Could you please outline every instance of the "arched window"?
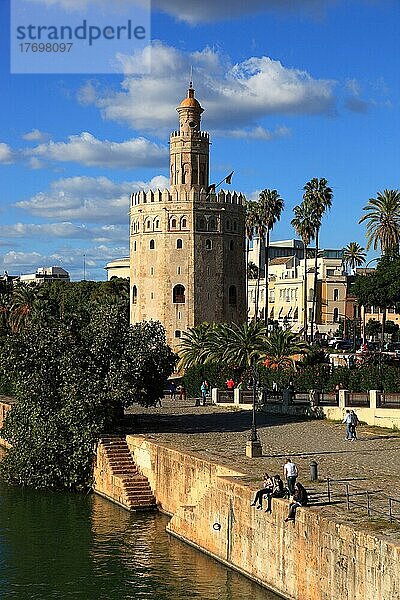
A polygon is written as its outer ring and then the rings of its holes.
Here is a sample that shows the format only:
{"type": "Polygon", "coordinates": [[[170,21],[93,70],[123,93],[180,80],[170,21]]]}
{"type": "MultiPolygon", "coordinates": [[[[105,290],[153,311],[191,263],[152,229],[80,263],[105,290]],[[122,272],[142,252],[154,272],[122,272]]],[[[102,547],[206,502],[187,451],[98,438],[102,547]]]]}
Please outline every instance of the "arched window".
{"type": "Polygon", "coordinates": [[[172,229],[176,229],[177,225],[177,221],[174,217],[172,220],[171,218],[171,227],[172,229]]]}
{"type": "Polygon", "coordinates": [[[230,240],[229,243],[229,250],[232,251],[233,251],[234,247],[234,243],[233,240],[230,240]]]}
{"type": "Polygon", "coordinates": [[[135,284],[132,288],[132,304],[137,304],[137,298],[138,296],[137,287],[135,284]]]}
{"type": "Polygon", "coordinates": [[[179,284],[173,287],[173,303],[180,303],[184,304],[185,302],[185,286],[179,284]]]}
{"type": "Polygon", "coordinates": [[[227,219],[226,224],[226,228],[229,232],[231,229],[231,221],[228,219],[227,219]]]}
{"type": "Polygon", "coordinates": [[[236,220],[234,220],[233,223],[233,230],[236,232],[238,228],[238,224],[236,220]]]}
{"type": "Polygon", "coordinates": [[[181,223],[181,228],[184,229],[187,227],[187,220],[186,218],[182,218],[181,223]]]}
{"type": "Polygon", "coordinates": [[[212,217],[212,218],[209,219],[208,226],[208,230],[211,231],[216,231],[217,229],[217,223],[216,219],[212,217]]]}
{"type": "Polygon", "coordinates": [[[175,330],[175,338],[181,338],[181,331],[179,330],[175,330]]]}
{"type": "Polygon", "coordinates": [[[208,239],[206,239],[205,244],[205,249],[208,250],[212,250],[212,240],[208,239]]]}
{"type": "Polygon", "coordinates": [[[334,322],[338,322],[339,316],[339,310],[338,308],[334,308],[333,315],[333,320],[334,322]]]}
{"type": "Polygon", "coordinates": [[[155,227],[157,230],[160,226],[160,221],[158,218],[155,222],[155,227]]]}
{"type": "Polygon", "coordinates": [[[335,288],[333,291],[333,299],[334,301],[338,301],[339,299],[339,290],[335,288]]]}
{"type": "Polygon", "coordinates": [[[183,243],[182,239],[177,239],[176,246],[177,249],[182,249],[183,245],[183,243]]]}
{"type": "Polygon", "coordinates": [[[228,302],[230,306],[236,306],[237,304],[237,293],[236,286],[232,285],[229,287],[228,298],[228,302]]]}
{"type": "Polygon", "coordinates": [[[146,228],[149,229],[151,228],[151,222],[149,219],[146,224],[146,228]]]}
{"type": "Polygon", "coordinates": [[[152,265],[150,268],[150,275],[153,276],[154,274],[154,268],[152,265]]]}
{"type": "Polygon", "coordinates": [[[150,240],[149,244],[149,248],[150,250],[154,250],[155,248],[155,242],[153,238],[152,240],[150,240]]]}
{"type": "Polygon", "coordinates": [[[197,220],[197,230],[201,231],[205,231],[206,229],[206,222],[204,218],[202,217],[198,217],[197,220]]]}

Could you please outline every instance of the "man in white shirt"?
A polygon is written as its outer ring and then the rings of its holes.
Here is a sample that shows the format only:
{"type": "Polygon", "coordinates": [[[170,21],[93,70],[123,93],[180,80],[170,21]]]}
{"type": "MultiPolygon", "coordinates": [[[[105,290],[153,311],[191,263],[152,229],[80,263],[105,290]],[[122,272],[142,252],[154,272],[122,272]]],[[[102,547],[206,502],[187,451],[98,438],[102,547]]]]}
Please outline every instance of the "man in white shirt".
{"type": "Polygon", "coordinates": [[[346,440],[353,440],[354,438],[352,430],[352,416],[349,409],[347,409],[343,421],[344,424],[346,424],[346,440]]]}
{"type": "Polygon", "coordinates": [[[284,476],[286,479],[288,488],[291,496],[294,494],[294,488],[298,474],[298,470],[296,466],[292,461],[291,458],[288,458],[284,466],[284,476]]]}

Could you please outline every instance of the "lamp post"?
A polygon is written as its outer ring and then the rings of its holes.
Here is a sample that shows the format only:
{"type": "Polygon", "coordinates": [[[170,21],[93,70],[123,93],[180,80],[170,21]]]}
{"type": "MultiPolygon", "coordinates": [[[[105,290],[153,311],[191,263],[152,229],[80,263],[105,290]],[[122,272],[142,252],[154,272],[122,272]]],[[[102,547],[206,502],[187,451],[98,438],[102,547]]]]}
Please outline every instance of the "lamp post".
{"type": "Polygon", "coordinates": [[[258,436],[256,425],[256,404],[258,388],[258,374],[256,358],[253,355],[252,360],[252,421],[251,432],[250,437],[246,444],[246,456],[250,458],[258,457],[262,457],[262,445],[260,440],[258,436]]]}

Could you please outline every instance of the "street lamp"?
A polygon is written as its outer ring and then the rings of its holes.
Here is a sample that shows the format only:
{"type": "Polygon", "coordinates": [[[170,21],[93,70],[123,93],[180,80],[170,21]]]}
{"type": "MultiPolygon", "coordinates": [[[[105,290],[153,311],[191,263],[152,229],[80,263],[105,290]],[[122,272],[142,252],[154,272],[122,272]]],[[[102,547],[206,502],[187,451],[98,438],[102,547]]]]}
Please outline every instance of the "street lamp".
{"type": "Polygon", "coordinates": [[[256,425],[256,404],[258,388],[258,374],[256,358],[253,355],[252,360],[252,421],[251,432],[250,437],[246,444],[246,456],[250,458],[258,457],[262,457],[262,445],[260,440],[258,436],[256,425]]]}

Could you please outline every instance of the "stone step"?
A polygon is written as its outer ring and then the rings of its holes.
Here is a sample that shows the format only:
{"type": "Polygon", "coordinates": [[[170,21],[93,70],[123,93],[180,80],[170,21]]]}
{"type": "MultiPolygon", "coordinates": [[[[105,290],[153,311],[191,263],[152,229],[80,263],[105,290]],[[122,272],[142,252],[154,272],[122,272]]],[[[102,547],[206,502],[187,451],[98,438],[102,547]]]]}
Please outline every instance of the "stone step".
{"type": "Polygon", "coordinates": [[[125,459],[121,460],[115,459],[113,458],[108,461],[111,466],[119,465],[124,466],[133,466],[136,468],[137,468],[135,464],[132,460],[125,459]]]}
{"type": "Polygon", "coordinates": [[[141,500],[136,500],[128,499],[125,501],[128,506],[142,506],[146,505],[147,506],[152,506],[150,505],[156,506],[156,504],[155,499],[149,498],[145,498],[141,500]]]}
{"type": "Polygon", "coordinates": [[[124,468],[126,469],[115,468],[111,468],[111,473],[114,475],[119,475],[121,476],[130,474],[132,476],[137,474],[137,472],[134,468],[130,469],[124,468]]]}
{"type": "Polygon", "coordinates": [[[137,494],[131,493],[129,494],[125,494],[125,498],[132,500],[142,501],[145,500],[149,500],[153,501],[154,500],[154,496],[150,493],[144,494],[137,494]]]}

